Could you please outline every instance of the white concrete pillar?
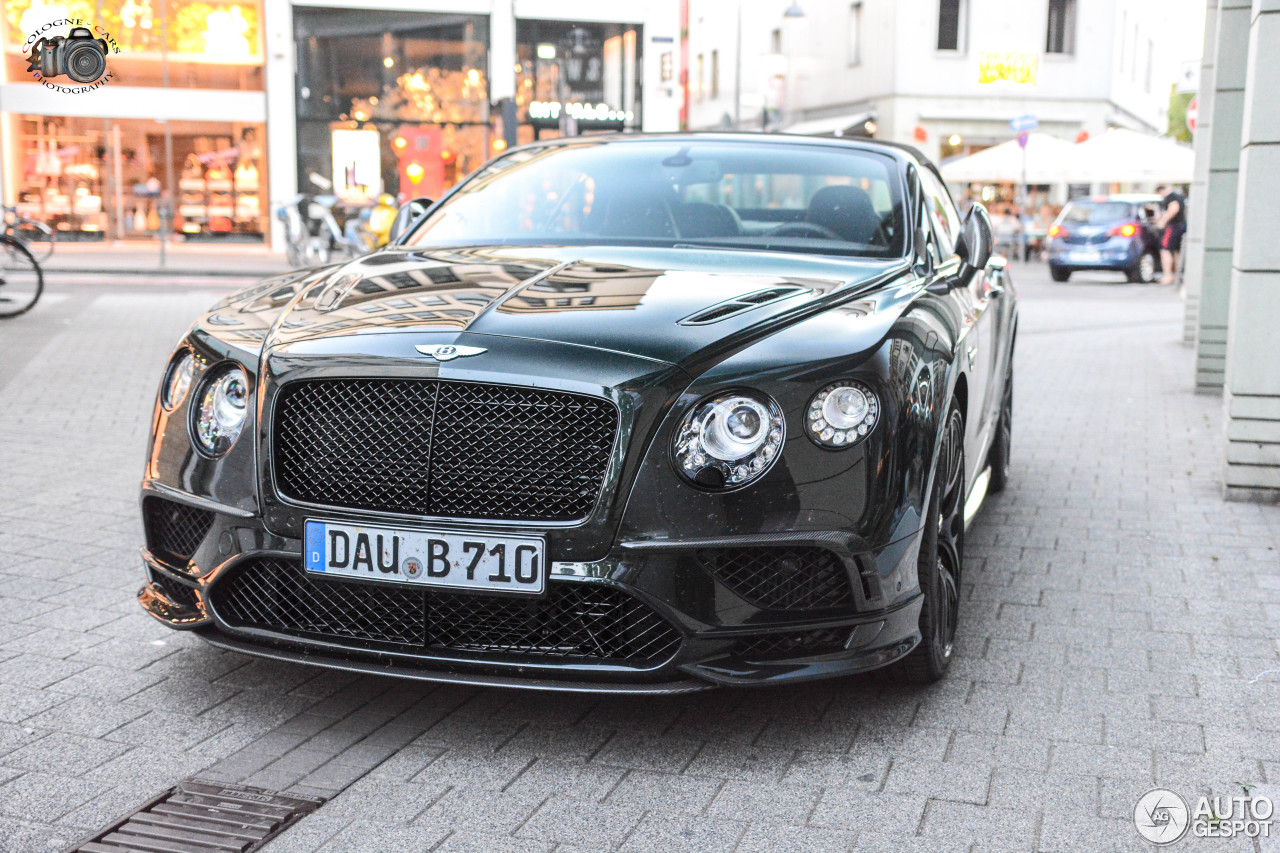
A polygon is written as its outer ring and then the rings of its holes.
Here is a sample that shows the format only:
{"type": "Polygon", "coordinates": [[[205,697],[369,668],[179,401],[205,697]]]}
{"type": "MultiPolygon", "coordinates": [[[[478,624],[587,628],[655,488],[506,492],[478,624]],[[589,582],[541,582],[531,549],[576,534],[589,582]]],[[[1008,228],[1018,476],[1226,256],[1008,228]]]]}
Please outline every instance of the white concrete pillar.
{"type": "Polygon", "coordinates": [[[1280,197],[1280,101],[1274,90],[1280,72],[1280,0],[1254,0],[1250,11],[1247,71],[1242,103],[1243,118],[1229,307],[1229,326],[1224,400],[1226,440],[1225,491],[1228,499],[1280,502],[1280,335],[1276,334],[1280,316],[1280,207],[1275,200],[1280,197]]]}
{"type": "Polygon", "coordinates": [[[277,252],[284,252],[284,225],[275,216],[275,210],[298,192],[297,174],[298,152],[296,127],[297,119],[295,87],[295,48],[291,0],[264,0],[264,21],[265,61],[264,82],[266,101],[266,138],[267,180],[270,226],[270,247],[277,252]]]}
{"type": "Polygon", "coordinates": [[[1217,20],[1219,8],[1218,0],[1207,0],[1204,38],[1197,99],[1198,115],[1193,143],[1196,157],[1193,177],[1188,200],[1188,228],[1184,242],[1186,258],[1184,269],[1184,343],[1194,346],[1197,336],[1201,283],[1204,270],[1204,241],[1207,218],[1205,213],[1207,196],[1213,102],[1215,78],[1214,71],[1217,20]]]}
{"type": "Polygon", "coordinates": [[[516,34],[514,0],[493,0],[489,22],[489,61],[488,84],[490,104],[505,99],[514,99],[516,92],[516,76],[514,68],[516,61],[516,34]]]}
{"type": "Polygon", "coordinates": [[[1217,391],[1222,388],[1225,369],[1228,314],[1235,218],[1246,65],[1251,12],[1250,0],[1220,0],[1216,29],[1216,43],[1207,176],[1202,215],[1205,219],[1202,270],[1199,279],[1198,329],[1196,343],[1196,386],[1199,391],[1217,391]]]}

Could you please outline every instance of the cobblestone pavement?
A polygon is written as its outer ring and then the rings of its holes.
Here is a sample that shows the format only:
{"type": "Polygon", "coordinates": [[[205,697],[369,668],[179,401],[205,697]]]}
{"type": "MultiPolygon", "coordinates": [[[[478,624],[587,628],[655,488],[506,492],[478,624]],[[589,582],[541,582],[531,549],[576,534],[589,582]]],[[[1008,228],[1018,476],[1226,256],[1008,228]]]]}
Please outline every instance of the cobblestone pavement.
{"type": "MultiPolygon", "coordinates": [[[[906,688],[881,675],[783,690],[723,691],[673,698],[594,698],[414,684],[259,661],[212,649],[145,617],[132,599],[140,580],[137,493],[150,407],[165,357],[191,317],[217,294],[209,288],[85,287],[58,288],[34,313],[0,327],[0,847],[7,851],[58,850],[190,774],[333,797],[269,847],[270,853],[436,851],[1037,851],[1143,850],[1130,817],[1138,795],[1158,784],[1189,794],[1236,794],[1240,781],[1280,784],[1280,509],[1222,502],[1218,489],[1220,401],[1192,395],[1192,354],[1180,345],[1181,303],[1161,287],[1079,282],[1052,286],[1041,269],[1018,269],[1023,320],[1018,344],[1014,485],[990,500],[970,531],[960,642],[949,679],[929,688],[906,688]]],[[[1254,849],[1188,839],[1182,850],[1254,849]]]]}

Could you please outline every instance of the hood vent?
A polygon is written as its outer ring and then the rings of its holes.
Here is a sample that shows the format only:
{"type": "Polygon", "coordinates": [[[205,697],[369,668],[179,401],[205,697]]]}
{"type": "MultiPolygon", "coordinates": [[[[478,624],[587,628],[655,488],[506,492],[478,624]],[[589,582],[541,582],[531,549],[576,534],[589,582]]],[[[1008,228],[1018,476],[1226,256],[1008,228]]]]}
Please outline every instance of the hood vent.
{"type": "Polygon", "coordinates": [[[752,292],[706,308],[679,321],[680,325],[693,326],[710,324],[745,312],[757,307],[779,301],[797,295],[810,292],[809,288],[796,285],[785,285],[752,292]]]}

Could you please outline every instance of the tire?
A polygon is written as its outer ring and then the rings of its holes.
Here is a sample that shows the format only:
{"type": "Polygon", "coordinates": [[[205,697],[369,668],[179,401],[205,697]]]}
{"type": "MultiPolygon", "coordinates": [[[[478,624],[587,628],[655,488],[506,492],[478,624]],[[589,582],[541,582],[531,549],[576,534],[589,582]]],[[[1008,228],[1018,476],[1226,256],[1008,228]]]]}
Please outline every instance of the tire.
{"type": "Polygon", "coordinates": [[[8,236],[0,236],[0,319],[15,317],[27,312],[36,304],[42,292],[43,286],[42,270],[31,253],[22,242],[8,236]]]}
{"type": "Polygon", "coordinates": [[[1051,265],[1049,269],[1052,280],[1060,283],[1069,281],[1072,270],[1051,265]]]}
{"type": "Polygon", "coordinates": [[[895,665],[897,675],[905,681],[923,684],[938,681],[945,675],[953,656],[959,605],[959,588],[963,558],[965,484],[964,446],[964,426],[958,403],[953,400],[945,422],[934,474],[934,484],[929,502],[917,566],[924,599],[919,624],[922,639],[919,645],[895,665]]]}
{"type": "Polygon", "coordinates": [[[1125,270],[1127,280],[1132,283],[1150,283],[1154,281],[1159,264],[1152,254],[1144,252],[1133,265],[1125,270]]]}
{"type": "Polygon", "coordinates": [[[1002,401],[996,436],[990,449],[987,459],[990,475],[988,486],[988,493],[1000,493],[1008,486],[1011,454],[1012,405],[1013,401],[1013,369],[1011,352],[1009,366],[1006,372],[1002,401]]]}

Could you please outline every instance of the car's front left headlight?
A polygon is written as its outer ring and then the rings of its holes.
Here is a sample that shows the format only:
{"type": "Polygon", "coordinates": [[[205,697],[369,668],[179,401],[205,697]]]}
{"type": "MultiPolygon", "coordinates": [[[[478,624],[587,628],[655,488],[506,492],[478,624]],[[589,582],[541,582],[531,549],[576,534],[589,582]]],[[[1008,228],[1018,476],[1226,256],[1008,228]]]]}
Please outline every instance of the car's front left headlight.
{"type": "Polygon", "coordinates": [[[244,370],[236,365],[226,369],[213,371],[202,385],[193,430],[196,441],[205,452],[211,455],[220,455],[229,450],[240,434],[246,417],[249,394],[248,380],[244,370]]]}
{"type": "Polygon", "coordinates": [[[781,409],[776,402],[766,395],[744,391],[719,394],[700,401],[687,412],[676,435],[674,457],[677,469],[690,481],[706,488],[730,490],[744,486],[766,473],[780,454],[785,434],[785,424],[781,409]]]}

